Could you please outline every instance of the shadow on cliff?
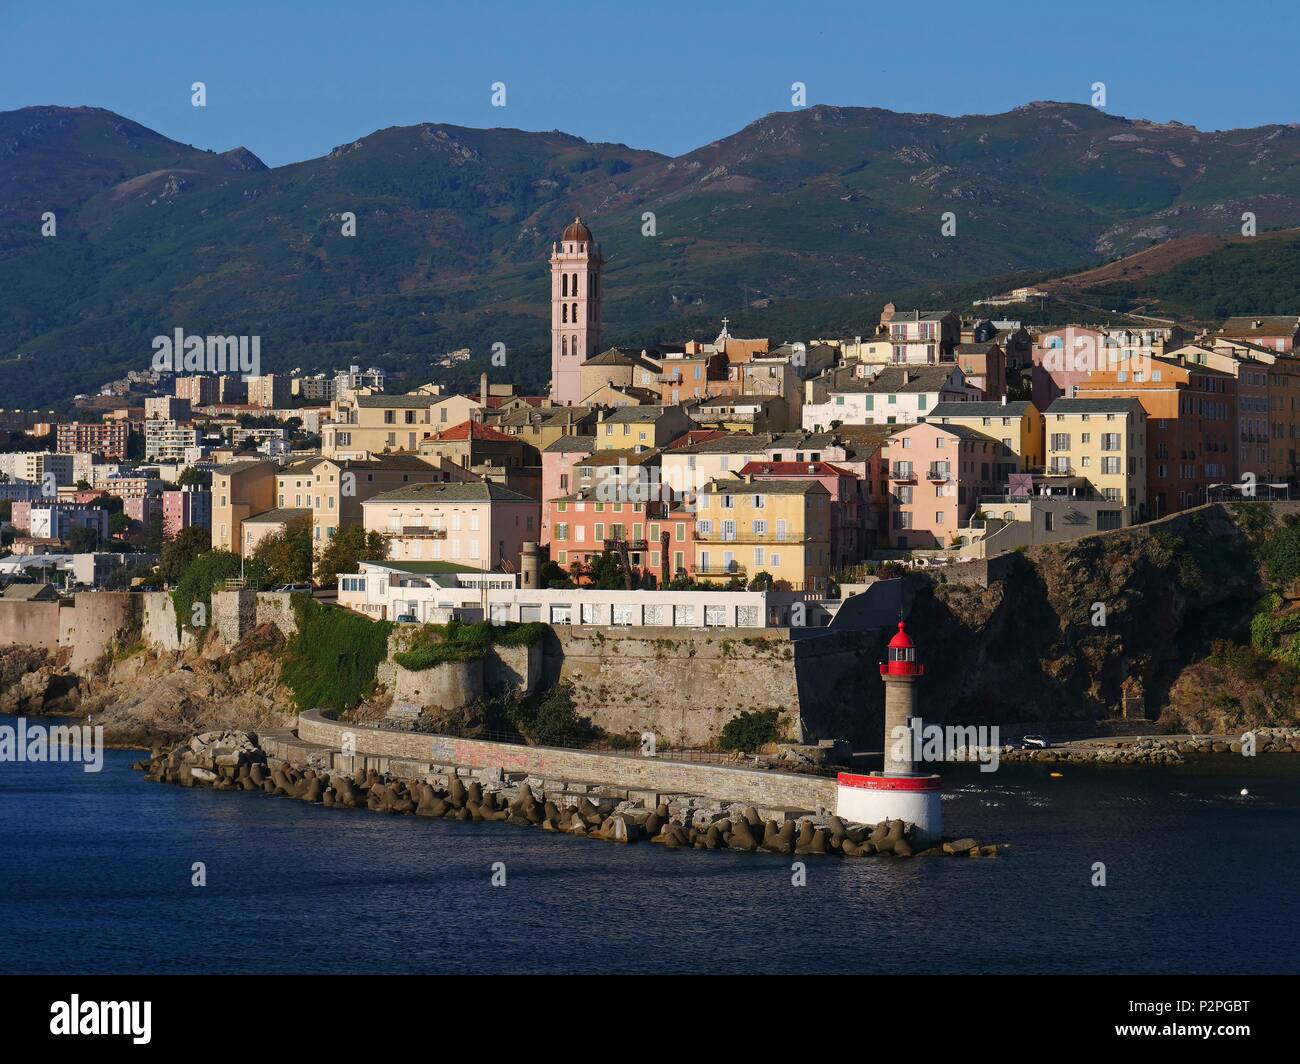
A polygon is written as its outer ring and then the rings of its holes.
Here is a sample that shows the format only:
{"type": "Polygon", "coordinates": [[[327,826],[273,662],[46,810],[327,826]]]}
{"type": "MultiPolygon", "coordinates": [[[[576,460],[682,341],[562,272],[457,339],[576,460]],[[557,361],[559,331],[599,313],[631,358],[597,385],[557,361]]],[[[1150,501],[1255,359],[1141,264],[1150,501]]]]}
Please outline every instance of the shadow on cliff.
{"type": "Polygon", "coordinates": [[[944,583],[939,577],[908,577],[918,582],[908,613],[908,626],[927,669],[919,690],[921,717],[939,722],[999,724],[1040,721],[1093,721],[1121,717],[1155,720],[1183,669],[1205,657],[1213,640],[1240,636],[1260,594],[1258,567],[1243,534],[1222,507],[1208,507],[1154,524],[1027,551],[1010,558],[1005,578],[988,587],[944,583]]]}

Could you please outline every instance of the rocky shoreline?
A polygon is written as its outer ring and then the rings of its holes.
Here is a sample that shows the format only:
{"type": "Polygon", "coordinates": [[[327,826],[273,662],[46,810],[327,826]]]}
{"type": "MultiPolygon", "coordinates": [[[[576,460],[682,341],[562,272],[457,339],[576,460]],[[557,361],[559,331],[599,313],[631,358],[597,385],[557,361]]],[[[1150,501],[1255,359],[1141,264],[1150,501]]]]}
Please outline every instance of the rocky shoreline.
{"type": "MultiPolygon", "coordinates": [[[[1144,766],[1180,765],[1213,758],[1217,755],[1253,756],[1245,753],[1244,737],[1237,738],[1200,736],[1144,737],[1063,745],[1044,749],[1005,749],[999,755],[1002,762],[1022,764],[1029,763],[1144,766]]],[[[1254,740],[1254,754],[1300,753],[1300,727],[1261,727],[1250,732],[1254,740]]]]}
{"type": "Polygon", "coordinates": [[[605,793],[599,785],[565,785],[564,793],[547,793],[540,778],[506,779],[499,771],[458,768],[454,774],[415,781],[372,770],[351,775],[292,764],[267,754],[249,731],[206,732],[132,766],[153,781],[225,791],[257,792],[319,804],[326,808],[504,823],[623,844],[645,841],[672,849],[727,849],[801,856],[823,855],[908,857],[939,856],[995,857],[1007,847],[962,837],[924,848],[916,845],[914,827],[898,819],[874,825],[847,822],[836,816],[793,815],[780,821],[761,816],[755,807],[684,795],[654,805],[605,793]]]}

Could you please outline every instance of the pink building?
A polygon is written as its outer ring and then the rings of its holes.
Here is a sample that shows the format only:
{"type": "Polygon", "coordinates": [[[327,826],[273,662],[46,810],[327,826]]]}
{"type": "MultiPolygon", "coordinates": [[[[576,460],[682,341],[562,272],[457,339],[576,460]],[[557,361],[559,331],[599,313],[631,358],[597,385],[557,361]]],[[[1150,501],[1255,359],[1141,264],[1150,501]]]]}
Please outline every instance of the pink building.
{"type": "MultiPolygon", "coordinates": [[[[542,480],[541,485],[541,497],[544,503],[573,493],[578,486],[574,473],[574,467],[580,459],[588,457],[596,451],[596,440],[594,436],[563,436],[547,447],[541,453],[542,480]]],[[[542,509],[540,540],[542,546],[551,542],[550,505],[544,505],[542,509]]]]}
{"type": "Polygon", "coordinates": [[[184,528],[195,527],[211,528],[211,491],[194,485],[186,485],[179,490],[169,490],[162,493],[162,526],[164,539],[174,539],[184,528]]]}
{"type": "Polygon", "coordinates": [[[666,509],[663,503],[599,502],[594,489],[587,489],[568,496],[549,500],[545,507],[550,513],[552,535],[551,558],[564,568],[588,564],[593,556],[614,548],[615,540],[626,540],[632,565],[648,571],[661,581],[666,558],[670,580],[679,575],[691,576],[693,568],[695,512],[675,507],[666,509]],[[663,538],[666,534],[668,539],[666,556],[663,538]]]}
{"type": "Polygon", "coordinates": [[[156,519],[160,519],[162,514],[162,502],[159,496],[152,496],[130,495],[123,498],[123,513],[129,518],[147,528],[156,519]]]}
{"type": "Polygon", "coordinates": [[[964,426],[928,422],[908,427],[894,435],[885,448],[891,488],[889,537],[892,546],[899,549],[943,549],[951,546],[978,507],[980,496],[993,493],[997,477],[997,460],[1001,446],[1000,441],[964,426]]]}
{"type": "Polygon", "coordinates": [[[1057,397],[1073,398],[1073,387],[1088,378],[1095,369],[1107,368],[1104,363],[1107,358],[1104,333],[1099,330],[1080,326],[1070,326],[1041,334],[1032,347],[1032,400],[1036,409],[1045,410],[1057,397]]]}

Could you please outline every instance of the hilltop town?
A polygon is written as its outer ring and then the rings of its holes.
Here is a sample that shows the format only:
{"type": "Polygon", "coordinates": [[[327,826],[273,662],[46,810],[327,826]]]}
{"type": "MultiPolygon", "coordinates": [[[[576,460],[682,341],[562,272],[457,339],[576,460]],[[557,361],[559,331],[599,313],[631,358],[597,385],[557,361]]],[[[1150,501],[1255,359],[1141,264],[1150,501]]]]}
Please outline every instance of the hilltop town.
{"type": "MultiPolygon", "coordinates": [[[[10,409],[0,414],[9,442],[0,457],[7,554],[0,572],[69,588],[154,584],[149,566],[165,544],[192,529],[208,533],[211,547],[247,560],[272,557],[287,537],[309,537],[312,551],[282,552],[269,577],[282,584],[307,583],[338,533],[362,528],[374,543],[340,587],[340,601],[383,617],[426,616],[446,589],[421,597],[394,580],[358,601],[368,572],[454,574],[460,585],[506,590],[535,564],[542,587],[783,590],[826,599],[885,565],[942,566],[1151,520],[1215,499],[1285,496],[1296,469],[1299,317],[1235,317],[1200,335],[1177,325],[1026,328],[1017,321],[964,317],[955,309],[884,308],[865,336],[784,341],[733,336],[725,319],[715,340],[641,349],[604,345],[604,256],[587,226],[577,219],[560,235],[551,257],[551,389],[531,396],[486,373],[477,394],[448,394],[436,381],[393,395],[383,369],[352,366],[333,375],[137,373],[80,402],[73,416],[10,409]]],[[[585,624],[576,613],[533,619],[585,624]]]]}

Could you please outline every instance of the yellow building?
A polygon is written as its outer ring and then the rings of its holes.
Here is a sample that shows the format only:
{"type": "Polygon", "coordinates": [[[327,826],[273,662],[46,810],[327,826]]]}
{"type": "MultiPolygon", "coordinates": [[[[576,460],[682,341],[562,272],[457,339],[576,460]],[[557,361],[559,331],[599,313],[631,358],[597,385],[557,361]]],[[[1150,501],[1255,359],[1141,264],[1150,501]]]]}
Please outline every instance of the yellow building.
{"type": "Polygon", "coordinates": [[[643,406],[626,406],[602,412],[595,428],[596,446],[598,450],[629,450],[638,447],[661,447],[683,435],[695,425],[681,408],[676,406],[647,405],[643,406]]]}
{"type": "Polygon", "coordinates": [[[366,459],[385,452],[405,451],[414,453],[424,438],[447,428],[481,416],[482,404],[469,396],[412,393],[407,395],[359,394],[330,403],[330,420],[321,426],[321,452],[325,457],[366,459]]]}
{"type": "Polygon", "coordinates": [[[996,466],[994,481],[1005,482],[1008,473],[1015,472],[1042,471],[1045,465],[1044,417],[1031,402],[978,402],[940,403],[925,417],[928,423],[949,424],[970,428],[1000,441],[1001,449],[996,466]]]}
{"type": "Polygon", "coordinates": [[[830,492],[817,480],[756,480],[749,478],[710,481],[697,495],[694,569],[697,580],[724,582],[735,577],[750,582],[758,573],[769,572],[778,587],[794,590],[823,590],[831,571],[830,530],[830,492]]]}
{"type": "Polygon", "coordinates": [[[217,467],[213,472],[211,542],[214,548],[241,554],[244,538],[242,526],[245,520],[273,508],[276,488],[276,464],[269,461],[243,461],[217,467]]]}
{"type": "Polygon", "coordinates": [[[1116,504],[1116,514],[1098,515],[1098,528],[1127,526],[1145,517],[1147,484],[1146,450],[1147,418],[1142,404],[1133,398],[1060,399],[1054,401],[1046,412],[1047,478],[1083,478],[1096,497],[1116,504]]]}
{"type": "Polygon", "coordinates": [[[277,509],[307,511],[311,519],[314,550],[319,553],[339,529],[361,524],[363,520],[362,503],[376,495],[412,484],[447,481],[447,476],[428,462],[414,456],[394,455],[368,461],[321,458],[314,458],[281,468],[276,475],[276,497],[274,505],[277,509]]]}

